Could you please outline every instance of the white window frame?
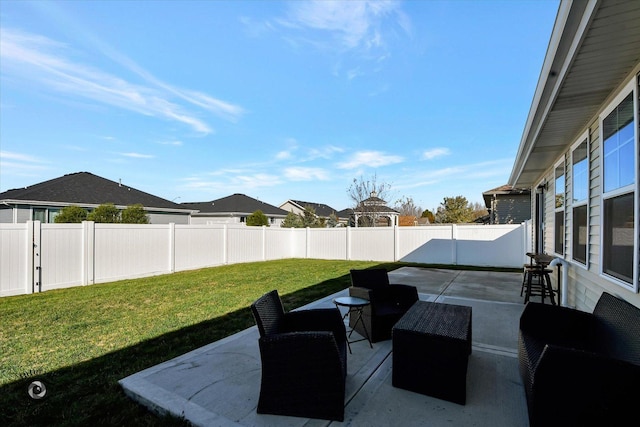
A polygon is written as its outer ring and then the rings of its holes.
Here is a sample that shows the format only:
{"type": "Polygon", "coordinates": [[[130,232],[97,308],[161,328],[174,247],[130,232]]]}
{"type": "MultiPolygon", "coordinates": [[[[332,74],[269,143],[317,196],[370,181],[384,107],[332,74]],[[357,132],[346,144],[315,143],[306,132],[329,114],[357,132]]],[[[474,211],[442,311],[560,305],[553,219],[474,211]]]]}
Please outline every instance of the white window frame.
{"type": "Polygon", "coordinates": [[[577,266],[588,269],[589,265],[590,241],[589,242],[590,230],[590,198],[591,194],[590,187],[590,170],[591,160],[590,151],[591,147],[590,134],[589,129],[583,133],[571,147],[570,152],[571,184],[571,197],[567,199],[569,208],[571,212],[571,222],[568,232],[570,239],[570,251],[565,251],[568,255],[568,259],[577,266]],[[575,186],[574,153],[582,143],[586,143],[587,180],[587,194],[585,199],[574,203],[575,186]],[[586,215],[587,223],[586,221],[587,236],[585,260],[584,263],[574,258],[575,249],[574,244],[573,226],[575,221],[574,208],[585,206],[587,210],[586,215]]]}
{"type": "Polygon", "coordinates": [[[600,276],[617,285],[636,293],[638,292],[638,276],[639,272],[638,259],[639,232],[638,203],[638,145],[639,147],[638,134],[639,117],[638,110],[638,89],[637,78],[635,75],[621,90],[618,95],[614,98],[602,112],[599,117],[599,134],[600,142],[599,153],[601,161],[600,180],[601,195],[600,212],[601,217],[600,238],[600,276]],[[635,124],[634,129],[634,150],[636,162],[635,167],[634,183],[605,193],[604,180],[605,171],[604,158],[604,130],[603,123],[610,113],[617,108],[620,104],[630,93],[633,93],[634,119],[635,124]],[[634,193],[634,247],[632,284],[608,274],[604,271],[604,264],[605,244],[604,240],[605,200],[619,196],[624,195],[630,193],[634,193]]]}
{"type": "Polygon", "coordinates": [[[567,251],[567,230],[566,226],[567,222],[566,212],[567,200],[566,194],[567,180],[566,182],[567,175],[567,171],[565,154],[563,154],[560,160],[554,164],[553,173],[553,190],[552,194],[553,200],[553,221],[554,225],[553,240],[553,253],[562,258],[565,258],[567,251]],[[562,189],[563,199],[563,205],[560,207],[556,207],[556,200],[557,190],[556,185],[557,181],[556,170],[560,167],[562,167],[564,180],[564,188],[562,189]],[[557,225],[556,216],[558,212],[563,212],[563,230],[564,230],[562,238],[562,253],[556,251],[556,239],[557,225]]]}

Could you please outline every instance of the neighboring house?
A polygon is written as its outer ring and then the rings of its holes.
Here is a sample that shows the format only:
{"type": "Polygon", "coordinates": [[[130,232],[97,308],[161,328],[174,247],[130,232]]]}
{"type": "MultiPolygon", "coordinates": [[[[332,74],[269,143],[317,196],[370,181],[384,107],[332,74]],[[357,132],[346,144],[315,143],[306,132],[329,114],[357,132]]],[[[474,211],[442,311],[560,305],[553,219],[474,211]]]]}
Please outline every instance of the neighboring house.
{"type": "Polygon", "coordinates": [[[636,306],[640,306],[640,297],[638,293],[640,240],[639,134],[640,22],[640,1],[562,1],[509,181],[510,186],[531,189],[534,249],[563,259],[566,263],[568,305],[590,312],[603,291],[618,295],[636,306]]]}
{"type": "Polygon", "coordinates": [[[234,194],[229,196],[208,202],[181,203],[183,207],[198,211],[192,214],[191,221],[192,224],[212,224],[223,223],[228,224],[241,223],[245,223],[247,217],[258,210],[262,211],[269,219],[270,225],[279,227],[286,217],[288,212],[277,207],[247,196],[243,194],[234,194]]]}
{"type": "Polygon", "coordinates": [[[70,174],[23,188],[8,190],[0,194],[0,223],[22,223],[32,220],[38,220],[44,223],[53,223],[55,218],[64,206],[77,205],[90,211],[102,204],[112,203],[120,209],[124,209],[128,206],[142,203],[151,224],[157,224],[173,223],[180,224],[188,224],[191,210],[172,202],[135,189],[120,182],[114,182],[87,172],[79,172],[70,174]]]}
{"type": "Polygon", "coordinates": [[[519,189],[509,185],[504,185],[484,192],[483,197],[488,213],[486,220],[483,216],[483,222],[489,224],[518,224],[531,219],[531,191],[527,188],[519,189]]]}
{"type": "Polygon", "coordinates": [[[280,205],[280,208],[288,212],[292,212],[297,215],[302,215],[304,212],[306,207],[309,207],[313,209],[317,217],[324,218],[328,220],[331,214],[335,214],[339,222],[343,224],[347,223],[349,216],[341,217],[335,209],[325,204],[295,200],[288,200],[280,205]]]}
{"type": "Polygon", "coordinates": [[[378,197],[376,192],[372,192],[370,197],[361,202],[353,212],[350,221],[350,225],[357,227],[364,227],[362,226],[374,227],[397,226],[400,213],[394,209],[387,206],[385,201],[378,197]]]}

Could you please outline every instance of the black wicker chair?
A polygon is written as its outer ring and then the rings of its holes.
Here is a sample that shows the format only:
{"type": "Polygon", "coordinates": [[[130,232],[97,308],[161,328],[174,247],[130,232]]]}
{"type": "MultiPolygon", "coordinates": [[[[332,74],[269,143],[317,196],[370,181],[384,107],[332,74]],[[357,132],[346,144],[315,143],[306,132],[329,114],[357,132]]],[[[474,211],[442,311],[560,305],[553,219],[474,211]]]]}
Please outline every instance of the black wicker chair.
{"type": "Polygon", "coordinates": [[[529,302],[521,315],[519,335],[519,354],[520,371],[524,384],[531,426],[622,426],[637,418],[637,392],[640,385],[640,309],[625,301],[605,292],[601,296],[592,314],[568,308],[529,302]]]}
{"type": "MultiPolygon", "coordinates": [[[[363,308],[363,320],[372,342],[376,342],[391,339],[391,332],[394,325],[418,299],[417,289],[413,286],[398,284],[390,284],[386,269],[368,269],[366,270],[351,270],[350,273],[352,285],[349,289],[349,296],[364,298],[370,301],[370,305],[363,308]]],[[[366,336],[361,323],[355,324],[356,318],[350,316],[350,327],[354,328],[359,334],[366,336]]]]}
{"type": "Polygon", "coordinates": [[[346,373],[347,349],[345,325],[337,308],[319,309],[285,312],[277,290],[266,294],[253,303],[251,307],[260,333],[259,343],[262,366],[262,378],[257,413],[263,413],[343,421],[346,373]]]}

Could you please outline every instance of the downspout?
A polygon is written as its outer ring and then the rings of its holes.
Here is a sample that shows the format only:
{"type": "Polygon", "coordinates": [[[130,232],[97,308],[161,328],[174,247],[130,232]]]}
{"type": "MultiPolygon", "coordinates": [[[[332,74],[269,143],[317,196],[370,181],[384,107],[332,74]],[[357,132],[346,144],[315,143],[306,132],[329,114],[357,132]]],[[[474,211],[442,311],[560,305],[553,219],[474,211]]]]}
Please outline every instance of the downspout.
{"type": "Polygon", "coordinates": [[[560,305],[564,307],[568,307],[568,300],[567,293],[568,285],[567,287],[568,281],[568,268],[569,264],[562,258],[556,257],[549,263],[549,267],[561,266],[562,276],[560,285],[561,287],[560,291],[561,297],[561,301],[560,305]]]}

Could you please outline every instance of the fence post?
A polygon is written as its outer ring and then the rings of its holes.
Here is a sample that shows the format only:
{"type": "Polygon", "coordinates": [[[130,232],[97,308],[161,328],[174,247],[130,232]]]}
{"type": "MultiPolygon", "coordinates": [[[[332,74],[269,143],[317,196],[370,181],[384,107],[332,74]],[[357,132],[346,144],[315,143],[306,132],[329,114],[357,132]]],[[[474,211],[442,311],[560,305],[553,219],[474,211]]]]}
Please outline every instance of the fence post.
{"type": "Polygon", "coordinates": [[[26,271],[24,283],[24,290],[25,294],[30,294],[34,293],[35,251],[35,243],[34,239],[35,229],[35,222],[30,220],[26,222],[25,226],[26,228],[26,239],[27,241],[25,245],[26,251],[26,271]]]}
{"type": "Polygon", "coordinates": [[[346,240],[346,258],[349,262],[351,259],[351,237],[352,239],[351,232],[351,227],[347,225],[346,240]]]}
{"type": "Polygon", "coordinates": [[[168,223],[169,241],[168,243],[169,247],[169,272],[174,274],[175,270],[175,256],[176,252],[175,233],[175,223],[168,223]]]}
{"type": "Polygon", "coordinates": [[[394,229],[394,257],[392,261],[397,262],[399,258],[399,226],[395,224],[394,229]]]}
{"type": "Polygon", "coordinates": [[[81,283],[83,286],[93,284],[95,281],[95,222],[91,221],[82,221],[82,255],[81,266],[82,270],[81,275],[81,283]]]}
{"type": "Polygon", "coordinates": [[[266,261],[266,231],[267,227],[264,225],[262,227],[262,260],[265,261],[266,261]]]}
{"type": "Polygon", "coordinates": [[[306,227],[305,238],[305,259],[307,259],[309,258],[310,248],[310,228],[308,227],[306,227]]]}
{"type": "Polygon", "coordinates": [[[223,224],[223,237],[222,241],[223,249],[223,264],[226,265],[228,264],[228,228],[227,224],[223,224]]]}
{"type": "Polygon", "coordinates": [[[451,228],[452,250],[452,263],[453,265],[457,265],[457,238],[458,232],[456,224],[451,224],[451,228]]]}

